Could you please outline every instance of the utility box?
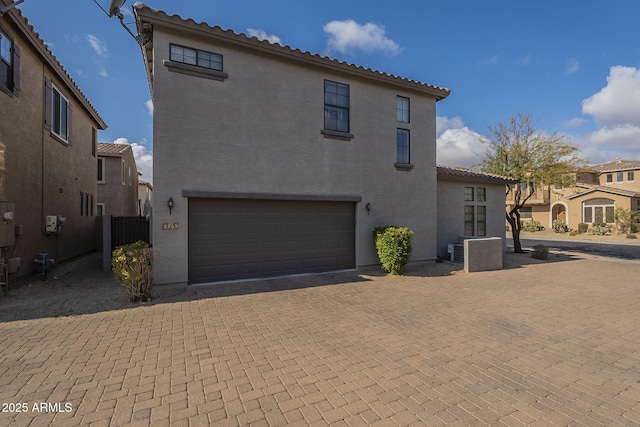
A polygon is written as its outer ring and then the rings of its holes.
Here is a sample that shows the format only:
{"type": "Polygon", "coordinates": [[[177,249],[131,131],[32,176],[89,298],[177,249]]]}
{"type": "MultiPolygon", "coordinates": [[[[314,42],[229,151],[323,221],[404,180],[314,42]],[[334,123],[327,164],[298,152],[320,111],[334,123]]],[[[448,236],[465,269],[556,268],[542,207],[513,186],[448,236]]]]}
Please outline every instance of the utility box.
{"type": "Polygon", "coordinates": [[[57,231],[58,223],[58,217],[54,215],[50,215],[46,216],[46,227],[45,229],[46,233],[51,234],[49,233],[54,233],[57,231]]]}
{"type": "Polygon", "coordinates": [[[12,257],[14,258],[9,258],[6,260],[8,268],[8,273],[14,273],[20,270],[20,261],[21,261],[20,257],[12,257]]]}
{"type": "Polygon", "coordinates": [[[15,227],[14,220],[15,204],[6,202],[0,202],[0,247],[9,247],[15,245],[15,227]]]}

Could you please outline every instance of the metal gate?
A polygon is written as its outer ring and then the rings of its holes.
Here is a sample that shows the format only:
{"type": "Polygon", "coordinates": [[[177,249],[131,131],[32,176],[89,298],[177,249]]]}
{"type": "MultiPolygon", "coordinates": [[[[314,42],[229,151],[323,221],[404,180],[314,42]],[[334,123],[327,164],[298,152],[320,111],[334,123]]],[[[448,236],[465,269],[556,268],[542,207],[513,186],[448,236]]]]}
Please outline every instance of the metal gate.
{"type": "Polygon", "coordinates": [[[117,217],[113,216],[111,219],[111,250],[115,249],[116,247],[140,241],[144,241],[150,244],[150,221],[145,217],[117,217]]]}

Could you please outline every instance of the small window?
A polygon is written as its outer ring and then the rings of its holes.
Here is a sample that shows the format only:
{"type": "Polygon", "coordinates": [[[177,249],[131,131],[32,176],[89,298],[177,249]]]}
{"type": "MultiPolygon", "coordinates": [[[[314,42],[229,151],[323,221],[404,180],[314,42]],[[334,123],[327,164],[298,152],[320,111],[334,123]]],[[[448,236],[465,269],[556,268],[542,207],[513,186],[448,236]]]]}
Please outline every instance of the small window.
{"type": "Polygon", "coordinates": [[[531,219],[532,217],[532,207],[530,206],[525,206],[519,209],[521,219],[531,219]]]}
{"type": "Polygon", "coordinates": [[[96,128],[92,128],[92,156],[95,157],[96,157],[97,149],[97,130],[96,128]]]}
{"type": "Polygon", "coordinates": [[[84,192],[80,192],[80,215],[83,216],[84,216],[84,199],[85,194],[84,192]]]}
{"type": "Polygon", "coordinates": [[[606,182],[608,183],[612,183],[613,181],[613,176],[610,172],[609,174],[606,174],[606,182]]]}
{"type": "Polygon", "coordinates": [[[349,118],[350,98],[350,89],[349,85],[339,83],[327,80],[324,81],[324,130],[348,133],[350,128],[349,118]]]}
{"type": "Polygon", "coordinates": [[[410,115],[410,99],[402,96],[397,96],[397,122],[409,123],[410,115]]]}
{"type": "Polygon", "coordinates": [[[105,204],[103,203],[97,203],[96,206],[96,215],[99,216],[104,216],[105,208],[105,204]]]}
{"type": "Polygon", "coordinates": [[[622,172],[618,172],[617,175],[617,182],[623,182],[624,180],[624,173],[622,172]]]}
{"type": "Polygon", "coordinates": [[[202,50],[184,47],[182,46],[171,44],[170,47],[170,60],[172,61],[214,70],[218,71],[222,71],[223,67],[223,59],[222,55],[202,50]]]}
{"type": "Polygon", "coordinates": [[[126,170],[125,161],[123,160],[121,160],[121,169],[122,181],[122,185],[125,185],[126,183],[126,170]]]}
{"type": "Polygon", "coordinates": [[[68,119],[69,101],[53,86],[52,111],[52,132],[64,140],[68,140],[68,119]]]}
{"type": "Polygon", "coordinates": [[[464,200],[467,201],[474,201],[474,188],[472,187],[465,187],[464,190],[464,200]]]}
{"type": "Polygon", "coordinates": [[[397,163],[406,164],[410,164],[410,134],[409,130],[403,129],[397,129],[397,163]]]}
{"type": "Polygon", "coordinates": [[[13,40],[0,28],[0,89],[8,94],[17,96],[19,92],[20,70],[20,50],[18,46],[14,44],[13,40]]]}
{"type": "Polygon", "coordinates": [[[97,160],[97,182],[100,183],[105,183],[104,162],[104,158],[99,157],[97,160]]]}
{"type": "Polygon", "coordinates": [[[634,173],[633,171],[629,171],[627,174],[627,181],[634,181],[634,173]]]}
{"type": "Polygon", "coordinates": [[[476,190],[477,201],[480,202],[486,202],[486,188],[478,187],[476,190]]]}
{"type": "Polygon", "coordinates": [[[465,236],[474,236],[474,206],[470,205],[465,205],[464,210],[465,232],[465,236]]]}

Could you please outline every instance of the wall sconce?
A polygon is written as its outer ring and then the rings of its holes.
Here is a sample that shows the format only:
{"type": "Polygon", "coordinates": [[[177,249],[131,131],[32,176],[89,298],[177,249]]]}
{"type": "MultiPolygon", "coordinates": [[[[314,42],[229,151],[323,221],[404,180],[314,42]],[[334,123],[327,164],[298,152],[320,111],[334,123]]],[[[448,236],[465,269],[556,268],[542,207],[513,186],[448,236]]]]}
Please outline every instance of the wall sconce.
{"type": "Polygon", "coordinates": [[[367,211],[368,215],[370,212],[371,208],[371,204],[369,203],[367,203],[365,207],[367,211]]]}
{"type": "Polygon", "coordinates": [[[169,210],[171,216],[171,212],[174,205],[174,201],[173,200],[171,196],[167,203],[169,210]]]}

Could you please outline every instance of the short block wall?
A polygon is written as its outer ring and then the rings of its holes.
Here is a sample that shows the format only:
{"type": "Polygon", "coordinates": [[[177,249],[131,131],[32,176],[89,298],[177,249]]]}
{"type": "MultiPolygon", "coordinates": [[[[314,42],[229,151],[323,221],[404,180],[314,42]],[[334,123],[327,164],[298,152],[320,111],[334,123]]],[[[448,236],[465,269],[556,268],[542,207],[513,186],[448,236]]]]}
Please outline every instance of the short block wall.
{"type": "Polygon", "coordinates": [[[465,272],[473,272],[503,269],[503,247],[502,238],[497,237],[492,238],[470,239],[464,239],[464,268],[465,272]]]}

